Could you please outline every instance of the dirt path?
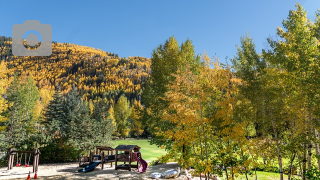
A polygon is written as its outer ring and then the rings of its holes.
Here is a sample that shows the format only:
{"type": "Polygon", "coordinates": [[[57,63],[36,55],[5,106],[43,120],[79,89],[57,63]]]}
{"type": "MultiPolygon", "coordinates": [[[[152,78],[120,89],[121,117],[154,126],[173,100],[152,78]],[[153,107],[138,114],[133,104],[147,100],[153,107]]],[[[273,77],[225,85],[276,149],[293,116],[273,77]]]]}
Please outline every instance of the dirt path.
{"type": "MultiPolygon", "coordinates": [[[[105,164],[103,171],[99,165],[94,171],[86,173],[80,173],[76,171],[81,168],[79,168],[77,163],[63,163],[59,164],[57,163],[55,164],[51,164],[39,165],[38,175],[38,179],[53,179],[57,180],[78,179],[99,179],[122,180],[129,180],[152,179],[148,177],[152,173],[157,172],[161,172],[178,167],[177,163],[173,163],[161,164],[153,166],[148,167],[147,172],[143,173],[138,173],[136,168],[131,171],[121,170],[114,170],[114,165],[111,169],[110,164],[105,164]]],[[[32,172],[32,167],[13,167],[13,169],[9,171],[5,168],[0,168],[0,179],[26,179],[29,171],[31,171],[31,179],[33,179],[34,175],[32,172]]],[[[183,179],[187,179],[183,171],[177,179],[181,180],[183,179]]]]}

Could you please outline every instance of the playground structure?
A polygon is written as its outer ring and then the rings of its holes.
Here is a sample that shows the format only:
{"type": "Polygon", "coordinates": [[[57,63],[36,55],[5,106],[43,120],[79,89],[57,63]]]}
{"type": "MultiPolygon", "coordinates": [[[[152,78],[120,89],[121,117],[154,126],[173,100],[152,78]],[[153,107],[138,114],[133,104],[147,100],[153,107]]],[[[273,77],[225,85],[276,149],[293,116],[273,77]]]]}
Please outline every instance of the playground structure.
{"type": "Polygon", "coordinates": [[[125,169],[131,171],[131,168],[138,168],[138,171],[141,172],[145,172],[148,166],[148,164],[141,158],[141,154],[139,151],[141,148],[139,146],[135,145],[118,145],[115,149],[116,152],[115,157],[115,170],[120,169],[125,169]],[[135,165],[134,165],[130,163],[135,162],[136,160],[137,164],[135,165]],[[118,162],[124,162],[124,164],[122,164],[118,165],[118,162]],[[120,154],[117,153],[120,152],[120,154]],[[129,162],[128,163],[128,164],[125,163],[129,162]],[[140,163],[140,168],[139,166],[140,163]]]}
{"type": "Polygon", "coordinates": [[[113,148],[109,147],[97,146],[96,149],[95,154],[92,150],[91,152],[90,150],[89,157],[85,156],[80,156],[79,159],[79,167],[85,167],[91,164],[93,163],[91,162],[101,162],[98,164],[101,164],[101,169],[104,169],[104,164],[107,163],[111,163],[111,167],[112,167],[112,163],[115,162],[115,155],[113,154],[114,150],[113,148]]]}
{"type": "Polygon", "coordinates": [[[148,166],[147,162],[142,159],[141,154],[139,151],[140,147],[136,145],[119,145],[114,149],[110,147],[106,147],[98,146],[96,148],[95,154],[91,150],[89,157],[87,156],[79,156],[79,167],[84,167],[83,169],[79,169],[78,172],[88,172],[93,171],[100,163],[101,165],[101,169],[103,169],[105,163],[111,163],[111,167],[112,167],[112,163],[115,162],[115,170],[120,169],[125,169],[131,171],[131,168],[138,168],[138,172],[145,172],[148,166]],[[118,165],[118,162],[124,162],[124,164],[118,165]],[[135,165],[131,163],[136,161],[138,163],[135,165]],[[114,151],[116,151],[116,154],[113,154],[114,151]],[[105,151],[107,151],[106,155],[105,151]],[[120,154],[117,153],[120,152],[120,154]]]}
{"type": "Polygon", "coordinates": [[[9,170],[11,170],[13,168],[14,158],[15,154],[17,158],[16,157],[17,161],[16,166],[21,166],[21,160],[23,156],[21,155],[24,154],[25,154],[25,167],[29,167],[30,159],[31,156],[33,156],[33,173],[37,171],[38,169],[39,160],[40,150],[38,149],[36,149],[32,151],[18,151],[13,148],[11,148],[9,152],[8,169],[9,170]],[[27,162],[27,154],[29,154],[29,159],[27,164],[27,162]],[[20,164],[19,161],[19,153],[21,154],[20,159],[20,164]]]}

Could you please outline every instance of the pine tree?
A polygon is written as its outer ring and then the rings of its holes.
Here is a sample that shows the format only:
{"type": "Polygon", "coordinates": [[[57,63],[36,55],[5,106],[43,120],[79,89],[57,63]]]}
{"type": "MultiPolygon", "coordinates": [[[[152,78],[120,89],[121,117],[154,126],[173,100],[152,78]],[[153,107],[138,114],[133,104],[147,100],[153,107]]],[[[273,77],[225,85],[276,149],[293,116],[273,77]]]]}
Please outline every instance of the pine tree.
{"type": "Polygon", "coordinates": [[[46,124],[48,132],[52,135],[54,136],[56,133],[61,134],[60,129],[61,124],[66,117],[64,109],[64,98],[58,90],[54,92],[53,98],[49,103],[45,112],[45,119],[44,123],[46,124]]]}

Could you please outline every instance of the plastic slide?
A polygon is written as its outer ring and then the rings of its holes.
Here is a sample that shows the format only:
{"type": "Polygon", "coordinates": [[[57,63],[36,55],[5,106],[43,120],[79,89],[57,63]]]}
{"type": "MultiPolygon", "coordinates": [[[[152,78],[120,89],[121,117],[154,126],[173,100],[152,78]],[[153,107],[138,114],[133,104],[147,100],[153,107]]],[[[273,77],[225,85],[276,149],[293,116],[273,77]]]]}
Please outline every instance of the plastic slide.
{"type": "Polygon", "coordinates": [[[148,163],[144,160],[142,159],[141,154],[140,152],[135,152],[137,156],[137,160],[140,165],[138,169],[138,172],[143,173],[141,172],[145,172],[148,167],[148,163]]]}
{"type": "Polygon", "coordinates": [[[98,162],[97,160],[96,162],[92,162],[84,168],[83,169],[79,169],[78,172],[90,172],[94,170],[101,162],[100,161],[98,162]]]}

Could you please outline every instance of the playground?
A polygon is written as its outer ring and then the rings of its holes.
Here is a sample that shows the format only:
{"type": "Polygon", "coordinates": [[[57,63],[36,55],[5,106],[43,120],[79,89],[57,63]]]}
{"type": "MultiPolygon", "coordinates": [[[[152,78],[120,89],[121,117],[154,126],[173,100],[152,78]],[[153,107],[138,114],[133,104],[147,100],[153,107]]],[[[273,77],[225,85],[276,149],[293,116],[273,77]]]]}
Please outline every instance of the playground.
{"type": "MultiPolygon", "coordinates": [[[[146,172],[140,173],[137,168],[133,165],[137,165],[137,161],[132,163],[133,167],[130,171],[126,169],[121,169],[115,170],[115,163],[114,161],[111,168],[111,162],[106,162],[105,160],[103,170],[100,162],[91,172],[77,172],[85,167],[79,167],[79,162],[65,163],[59,163],[39,164],[38,168],[37,179],[59,179],[63,180],[68,179],[113,179],[117,180],[126,179],[151,179],[150,177],[151,173],[164,172],[170,169],[174,169],[178,167],[178,164],[174,162],[163,164],[151,165],[147,167],[146,172]]],[[[18,167],[16,166],[17,162],[16,156],[15,155],[13,165],[9,171],[7,167],[0,167],[0,179],[26,179],[30,170],[31,173],[31,178],[32,180],[35,174],[33,171],[33,164],[36,159],[36,162],[38,157],[41,163],[41,154],[34,159],[33,152],[27,152],[26,156],[20,152],[18,155],[18,163],[21,165],[18,167]],[[30,164],[30,166],[26,168],[25,164],[30,164]]],[[[122,144],[135,144],[139,145],[142,158],[149,164],[158,157],[165,154],[164,150],[154,145],[150,145],[146,140],[131,140],[117,140],[114,146],[115,147],[122,144]]],[[[278,173],[263,172],[259,171],[258,172],[259,179],[263,180],[278,179],[278,173]]],[[[184,171],[181,171],[181,175],[175,179],[187,179],[184,171]]],[[[244,180],[246,176],[242,175],[237,179],[244,180]]],[[[104,151],[104,156],[107,156],[109,151],[104,151]]],[[[98,154],[101,152],[92,151],[93,154],[98,154]]],[[[193,179],[197,180],[201,178],[195,176],[193,179]]],[[[118,162],[119,166],[125,162],[118,162]]],[[[108,155],[112,155],[110,151],[108,155]]],[[[117,154],[121,154],[120,152],[117,154]]]]}
{"type": "MultiPolygon", "coordinates": [[[[30,171],[30,179],[34,179],[35,172],[37,172],[37,179],[151,179],[150,176],[153,173],[163,172],[170,169],[176,169],[179,165],[176,163],[159,164],[150,167],[148,163],[157,158],[154,156],[160,156],[166,152],[164,150],[146,143],[146,140],[139,141],[138,139],[134,141],[118,141],[114,147],[115,148],[109,147],[97,146],[95,150],[90,151],[89,156],[79,156],[79,162],[43,164],[38,165],[39,158],[41,162],[41,153],[39,150],[29,151],[18,151],[14,149],[11,149],[9,158],[8,167],[4,167],[0,168],[0,179],[26,179],[30,171]],[[139,144],[140,145],[132,145],[132,143],[139,144]],[[126,143],[131,143],[130,146],[126,143]],[[153,154],[148,151],[154,152],[153,154]]],[[[181,174],[177,179],[187,179],[182,171],[181,174]]]]}

